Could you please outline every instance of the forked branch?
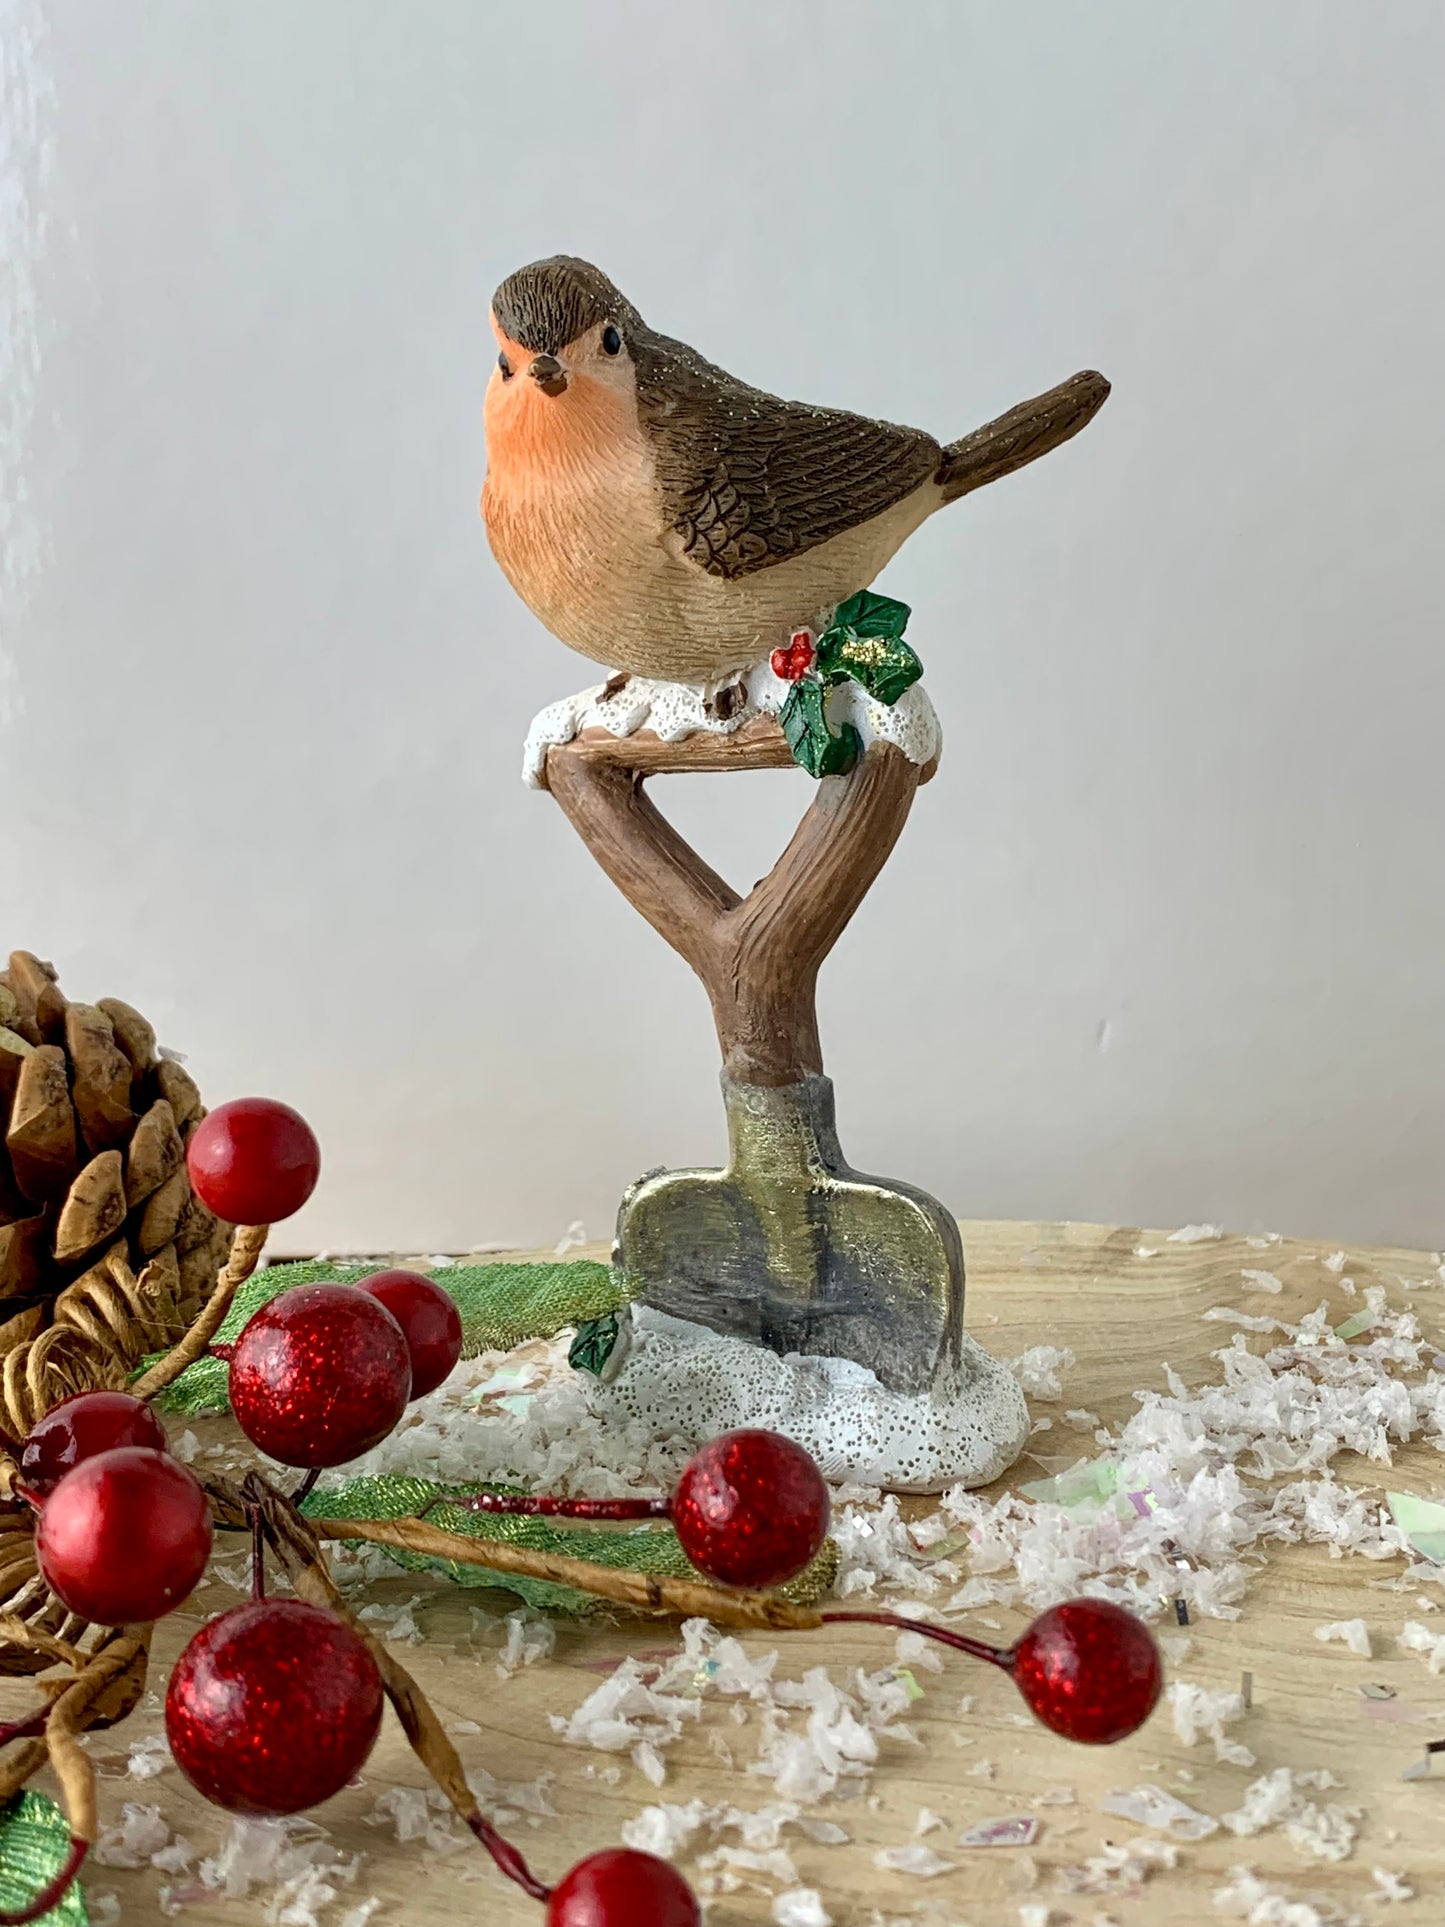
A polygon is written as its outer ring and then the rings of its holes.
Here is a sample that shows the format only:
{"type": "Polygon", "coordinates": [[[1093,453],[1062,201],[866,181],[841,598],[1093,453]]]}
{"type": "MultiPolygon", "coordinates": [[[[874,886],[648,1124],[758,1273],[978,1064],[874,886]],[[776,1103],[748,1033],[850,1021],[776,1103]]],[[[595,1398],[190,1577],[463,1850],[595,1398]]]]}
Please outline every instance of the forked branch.
{"type": "MultiPolygon", "coordinates": [[[[638,761],[636,738],[583,738],[549,752],[547,784],[598,863],[617,887],[702,979],[711,1000],[727,1073],[737,1081],[774,1086],[794,1084],[823,1068],[814,1005],[817,971],[867,893],[901,832],[918,786],[925,774],[892,745],[876,743],[847,775],[823,778],[801,823],[773,870],[743,899],[712,870],[656,809],[642,787],[646,775],[664,770],[719,767],[683,755],[696,736],[669,746],[655,742],[638,761]]],[[[731,768],[771,767],[782,737],[774,724],[752,734],[731,768]]]]}

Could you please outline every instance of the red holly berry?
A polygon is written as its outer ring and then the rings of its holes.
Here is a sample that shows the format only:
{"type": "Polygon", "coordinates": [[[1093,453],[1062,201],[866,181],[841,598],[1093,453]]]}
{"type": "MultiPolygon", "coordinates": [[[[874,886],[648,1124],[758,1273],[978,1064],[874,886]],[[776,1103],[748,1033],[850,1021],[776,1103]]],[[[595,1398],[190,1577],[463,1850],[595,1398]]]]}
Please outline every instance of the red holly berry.
{"type": "Polygon", "coordinates": [[[412,1374],[411,1399],[421,1398],[445,1381],[461,1357],[463,1334],[460,1315],[453,1297],[431,1278],[415,1272],[396,1269],[377,1273],[361,1281],[357,1288],[373,1296],[390,1311],[401,1327],[410,1353],[412,1374]]]}
{"type": "Polygon", "coordinates": [[[787,681],[799,681],[813,665],[815,654],[810,633],[805,629],[792,634],[788,647],[780,647],[771,653],[769,661],[773,672],[779,679],[787,681]]]}
{"type": "Polygon", "coordinates": [[[296,1213],[311,1195],[320,1174],[320,1152],[316,1138],[304,1119],[288,1105],[265,1098],[238,1098],[216,1108],[196,1128],[190,1140],[186,1159],[192,1186],[203,1203],[220,1218],[232,1224],[259,1225],[276,1223],[296,1213]]]}
{"type": "Polygon", "coordinates": [[[341,1790],[363,1766],[375,1742],[383,1712],[383,1691],[377,1667],[362,1639],[340,1619],[319,1607],[293,1600],[259,1599],[237,1607],[209,1622],[191,1639],[172,1672],[165,1707],[166,1734],[178,1767],[205,1798],[228,1811],[256,1815],[287,1815],[313,1807],[341,1790]]]}
{"type": "Polygon", "coordinates": [[[236,1420],[254,1445],[280,1463],[299,1468],[327,1468],[353,1460],[385,1439],[401,1418],[411,1393],[411,1362],[406,1339],[395,1317],[376,1297],[344,1284],[301,1285],[278,1295],[254,1314],[237,1339],[230,1367],[230,1401],[236,1420]]]}
{"type": "Polygon", "coordinates": [[[741,1587],[766,1588],[783,1584],[803,1570],[820,1550],[829,1528],[830,1504],[827,1486],[811,1456],[793,1441],[767,1430],[747,1429],[724,1434],[703,1447],[686,1465],[671,1500],[671,1514],[682,1548],[694,1565],[717,1583],[741,1587]]]}
{"type": "Polygon", "coordinates": [[[42,1506],[36,1537],[37,1560],[47,1584],[70,1610],[97,1624],[111,1626],[152,1621],[183,1604],[203,1574],[211,1549],[212,1519],[206,1496],[192,1474],[164,1451],[134,1446],[113,1449],[83,1461],[60,1480],[42,1506]]]}
{"type": "Polygon", "coordinates": [[[1042,1613],[1028,1628],[1007,1659],[1023,1697],[1042,1723],[1066,1737],[1093,1745],[1114,1742],[1135,1732],[1152,1713],[1162,1690],[1162,1667],[1159,1651],[1148,1628],[1136,1616],[1106,1601],[1078,1597],[1042,1613]]]}
{"type": "Polygon", "coordinates": [[[168,1442],[164,1428],[146,1403],[122,1391],[106,1390],[77,1394],[55,1406],[39,1420],[21,1444],[20,1466],[23,1482],[36,1493],[45,1496],[80,1462],[117,1447],[137,1446],[165,1452],[168,1442]]]}
{"type": "Polygon", "coordinates": [[[702,1917],[697,1901],[683,1877],[668,1863],[652,1855],[634,1850],[616,1849],[595,1853],[574,1866],[550,1895],[547,1906],[546,1927],[698,1927],[702,1917]]]}

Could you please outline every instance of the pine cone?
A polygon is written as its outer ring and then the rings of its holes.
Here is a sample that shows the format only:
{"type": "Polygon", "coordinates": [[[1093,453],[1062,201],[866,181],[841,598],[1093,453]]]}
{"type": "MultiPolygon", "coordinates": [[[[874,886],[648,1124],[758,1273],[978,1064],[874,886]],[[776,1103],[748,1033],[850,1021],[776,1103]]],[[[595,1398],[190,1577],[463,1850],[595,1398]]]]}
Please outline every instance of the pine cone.
{"type": "Polygon", "coordinates": [[[54,967],[18,950],[0,976],[0,1119],[6,1127],[0,1157],[0,1358],[79,1307],[74,1323],[87,1328],[86,1303],[150,1266],[149,1304],[163,1308],[161,1344],[174,1342],[190,1322],[225,1260],[230,1231],[191,1193],[184,1148],[205,1112],[197,1086],[179,1062],[158,1052],[152,1026],[128,1004],[109,998],[96,1005],[69,1003],[58,987],[54,967]]]}

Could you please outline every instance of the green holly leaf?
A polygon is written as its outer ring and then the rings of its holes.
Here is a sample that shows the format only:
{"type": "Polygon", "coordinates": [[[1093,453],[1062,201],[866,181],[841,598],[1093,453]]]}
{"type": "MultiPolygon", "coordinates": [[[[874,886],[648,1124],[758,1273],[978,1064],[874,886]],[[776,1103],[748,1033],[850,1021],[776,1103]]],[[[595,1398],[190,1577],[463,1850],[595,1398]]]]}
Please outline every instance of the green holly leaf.
{"type": "Polygon", "coordinates": [[[910,607],[896,600],[864,590],[849,598],[835,609],[830,627],[848,630],[861,637],[881,637],[895,640],[902,637],[911,613],[910,607]]]}
{"type": "MultiPolygon", "coordinates": [[[[28,1789],[0,1807],[0,1911],[20,1910],[42,1893],[63,1869],[70,1853],[70,1827],[63,1813],[54,1800],[28,1789]]],[[[81,1887],[77,1882],[55,1907],[40,1917],[36,1927],[86,1927],[89,1919],[81,1887]]]]}
{"type": "Polygon", "coordinates": [[[863,590],[839,605],[818,645],[816,667],[825,684],[834,684],[850,678],[858,682],[877,700],[891,707],[924,672],[919,657],[902,638],[911,611],[906,604],[863,590]]]}
{"type": "Polygon", "coordinates": [[[806,677],[795,684],[782,708],[779,719],[795,761],[815,778],[843,773],[852,768],[863,752],[863,743],[858,731],[849,723],[835,736],[828,723],[825,712],[826,687],[816,678],[806,677]]]}
{"type": "Polygon", "coordinates": [[[923,673],[923,664],[910,645],[900,639],[857,635],[834,627],[820,641],[817,659],[818,671],[826,682],[835,683],[850,678],[860,683],[875,699],[891,707],[923,673]]]}
{"type": "Polygon", "coordinates": [[[569,1349],[568,1362],[573,1369],[600,1376],[618,1340],[620,1329],[620,1315],[614,1311],[581,1324],[569,1349]]]}

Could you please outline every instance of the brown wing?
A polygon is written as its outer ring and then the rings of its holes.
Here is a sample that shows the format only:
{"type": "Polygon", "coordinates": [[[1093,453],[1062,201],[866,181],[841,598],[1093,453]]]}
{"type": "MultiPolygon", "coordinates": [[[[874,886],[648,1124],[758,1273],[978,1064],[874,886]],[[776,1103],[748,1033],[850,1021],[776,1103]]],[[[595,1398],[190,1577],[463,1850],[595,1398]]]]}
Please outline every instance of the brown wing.
{"type": "Polygon", "coordinates": [[[943,451],[927,433],[839,411],[784,401],[736,381],[684,345],[649,333],[631,344],[637,370],[640,417],[653,440],[665,512],[690,558],[710,573],[733,579],[798,554],[874,517],[904,498],[938,470],[943,451]]]}

